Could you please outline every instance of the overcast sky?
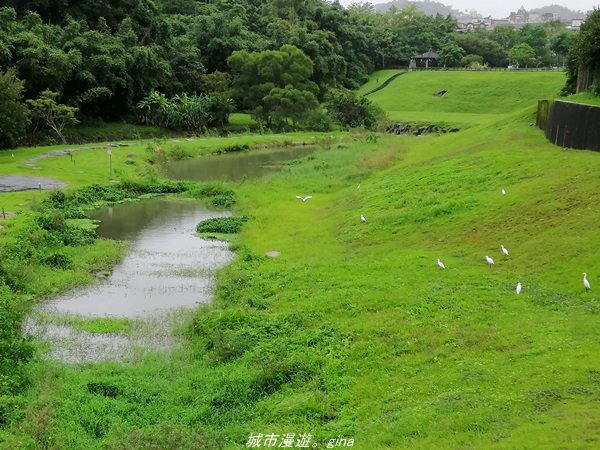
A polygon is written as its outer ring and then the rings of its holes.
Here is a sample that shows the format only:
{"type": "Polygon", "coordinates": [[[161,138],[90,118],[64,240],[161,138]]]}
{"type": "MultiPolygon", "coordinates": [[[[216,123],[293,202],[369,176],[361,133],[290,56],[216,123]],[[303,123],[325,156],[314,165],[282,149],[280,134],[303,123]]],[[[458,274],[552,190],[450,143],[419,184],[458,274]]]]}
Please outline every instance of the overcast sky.
{"type": "MultiPolygon", "coordinates": [[[[507,0],[497,1],[475,0],[434,0],[453,7],[458,10],[475,9],[484,16],[491,15],[498,18],[507,17],[511,11],[517,11],[522,5],[528,10],[538,7],[545,6],[552,4],[561,4],[573,10],[580,10],[585,12],[593,9],[594,6],[600,5],[600,0],[507,0]]],[[[358,2],[355,0],[339,0],[343,5],[347,5],[358,2]]],[[[386,3],[390,0],[370,0],[371,4],[386,3]]],[[[361,4],[365,1],[357,1],[361,4]]]]}

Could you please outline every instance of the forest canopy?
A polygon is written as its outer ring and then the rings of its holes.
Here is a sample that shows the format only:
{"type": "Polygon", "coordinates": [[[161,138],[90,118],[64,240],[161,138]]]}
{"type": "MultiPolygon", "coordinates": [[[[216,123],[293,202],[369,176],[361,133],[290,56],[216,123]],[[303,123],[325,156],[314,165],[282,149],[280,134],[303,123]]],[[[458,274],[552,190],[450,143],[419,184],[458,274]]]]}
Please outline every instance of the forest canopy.
{"type": "MultiPolygon", "coordinates": [[[[312,107],[316,101],[323,101],[331,89],[354,89],[364,82],[372,71],[386,67],[407,66],[412,56],[432,50],[439,53],[438,64],[444,66],[505,66],[512,61],[527,66],[554,65],[566,56],[571,38],[563,28],[554,23],[544,27],[528,25],[519,30],[502,26],[491,32],[457,33],[457,22],[451,17],[422,15],[413,5],[378,14],[368,2],[344,8],[337,2],[314,0],[33,0],[29,1],[0,0],[0,73],[8,73],[13,86],[12,102],[40,99],[43,92],[53,92],[57,104],[76,108],[78,120],[92,119],[141,121],[144,115],[135,107],[151,93],[160,93],[166,97],[212,95],[236,99],[236,107],[271,120],[270,111],[278,111],[291,119],[297,113],[281,105],[301,102],[312,107]],[[243,70],[239,70],[238,58],[258,58],[280,52],[283,46],[293,46],[304,63],[286,68],[302,72],[284,74],[291,79],[304,79],[302,88],[290,86],[290,91],[280,82],[260,88],[267,93],[258,99],[256,89],[244,90],[243,70]]],[[[15,142],[29,118],[23,118],[4,138],[3,143],[15,142]]]]}

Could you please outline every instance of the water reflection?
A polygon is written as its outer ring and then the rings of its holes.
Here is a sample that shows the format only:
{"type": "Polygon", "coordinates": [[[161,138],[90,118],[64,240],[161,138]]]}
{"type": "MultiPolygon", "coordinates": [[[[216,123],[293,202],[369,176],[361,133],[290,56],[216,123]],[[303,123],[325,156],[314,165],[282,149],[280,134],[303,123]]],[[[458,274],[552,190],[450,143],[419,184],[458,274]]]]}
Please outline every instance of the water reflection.
{"type": "Polygon", "coordinates": [[[131,248],[107,279],[99,279],[91,286],[65,294],[42,304],[33,311],[25,326],[26,333],[40,336],[49,341],[52,349],[48,357],[70,362],[79,362],[103,360],[121,360],[141,347],[145,351],[160,350],[174,342],[171,330],[181,321],[181,312],[210,301],[212,297],[215,271],[229,263],[233,256],[226,242],[202,239],[195,236],[195,227],[199,221],[229,214],[209,210],[198,202],[154,198],[113,206],[94,213],[93,217],[102,220],[97,233],[103,237],[129,241],[131,248]],[[79,318],[110,317],[125,317],[133,320],[136,325],[130,333],[91,334],[68,326],[36,319],[47,316],[61,318],[74,316],[79,318]]]}
{"type": "Polygon", "coordinates": [[[207,156],[188,160],[179,161],[168,164],[165,170],[168,177],[173,179],[202,181],[207,180],[221,180],[238,181],[244,178],[257,177],[279,170],[285,162],[307,156],[315,152],[316,146],[293,146],[284,148],[265,150],[254,150],[246,152],[207,156]]]}

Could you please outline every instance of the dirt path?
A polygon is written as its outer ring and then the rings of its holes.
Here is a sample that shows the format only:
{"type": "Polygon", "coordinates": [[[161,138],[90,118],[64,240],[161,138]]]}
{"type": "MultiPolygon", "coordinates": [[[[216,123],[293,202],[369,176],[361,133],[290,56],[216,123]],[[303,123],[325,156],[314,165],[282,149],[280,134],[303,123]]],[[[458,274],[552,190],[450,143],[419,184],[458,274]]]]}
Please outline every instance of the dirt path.
{"type": "MultiPolygon", "coordinates": [[[[105,149],[108,144],[102,145],[81,147],[66,149],[56,150],[41,154],[29,159],[24,161],[24,165],[31,168],[35,168],[37,167],[36,163],[39,161],[58,156],[65,156],[75,152],[88,150],[92,150],[105,149]]],[[[125,147],[129,145],[124,143],[111,143],[111,147],[125,147]]]]}
{"type": "Polygon", "coordinates": [[[40,177],[16,175],[0,175],[0,192],[11,192],[33,190],[50,190],[63,188],[67,186],[65,183],[55,179],[44,177],[40,177]]]}

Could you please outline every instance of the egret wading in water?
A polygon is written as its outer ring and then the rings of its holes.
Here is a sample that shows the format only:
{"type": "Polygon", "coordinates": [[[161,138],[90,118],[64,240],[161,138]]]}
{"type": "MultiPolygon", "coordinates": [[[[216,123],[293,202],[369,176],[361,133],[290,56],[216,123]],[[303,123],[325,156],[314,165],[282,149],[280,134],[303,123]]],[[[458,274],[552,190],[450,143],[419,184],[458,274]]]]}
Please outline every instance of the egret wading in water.
{"type": "Polygon", "coordinates": [[[488,264],[491,266],[495,264],[493,259],[490,257],[486,255],[485,257],[488,264]]]}
{"type": "Polygon", "coordinates": [[[518,282],[516,286],[516,287],[515,291],[517,295],[521,293],[522,287],[522,286],[521,282],[518,282]]]}
{"type": "Polygon", "coordinates": [[[438,258],[437,260],[437,264],[441,269],[445,269],[446,268],[443,262],[438,258]]]}
{"type": "Polygon", "coordinates": [[[366,222],[366,218],[365,216],[361,214],[360,218],[361,220],[361,222],[366,222]]]}
{"type": "Polygon", "coordinates": [[[507,256],[509,255],[509,251],[502,245],[501,244],[501,249],[503,254],[507,256]]]}
{"type": "Polygon", "coordinates": [[[587,278],[587,273],[584,272],[583,275],[583,283],[586,290],[591,289],[591,287],[590,283],[587,278]]]}
{"type": "Polygon", "coordinates": [[[295,197],[299,199],[303,201],[301,202],[306,202],[308,200],[312,198],[312,197],[313,196],[309,195],[305,197],[303,197],[299,195],[298,195],[295,197]]]}

